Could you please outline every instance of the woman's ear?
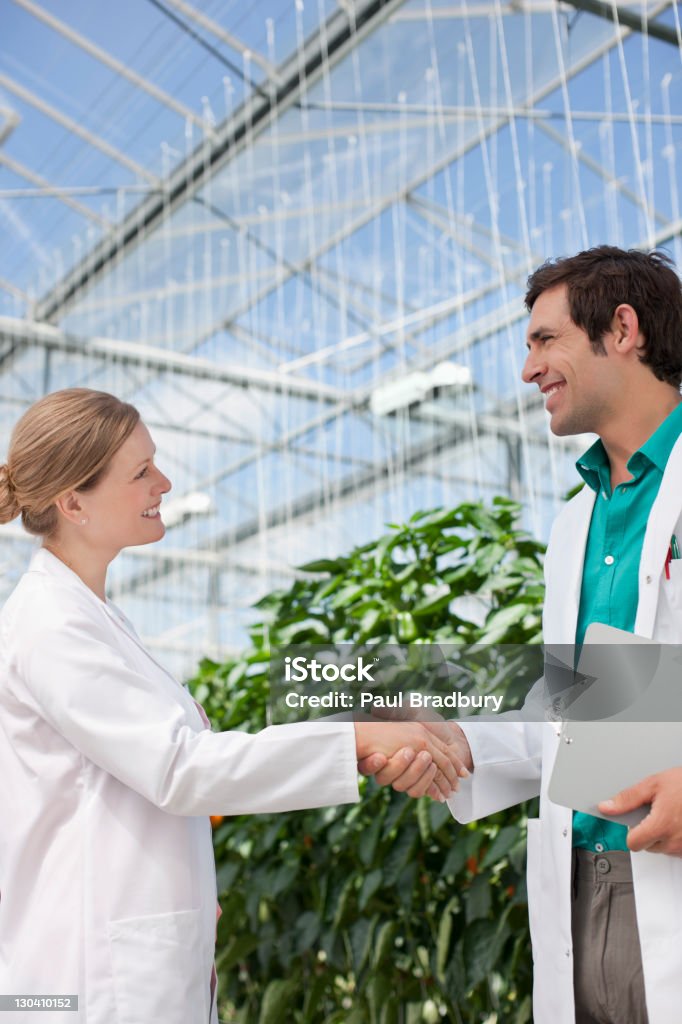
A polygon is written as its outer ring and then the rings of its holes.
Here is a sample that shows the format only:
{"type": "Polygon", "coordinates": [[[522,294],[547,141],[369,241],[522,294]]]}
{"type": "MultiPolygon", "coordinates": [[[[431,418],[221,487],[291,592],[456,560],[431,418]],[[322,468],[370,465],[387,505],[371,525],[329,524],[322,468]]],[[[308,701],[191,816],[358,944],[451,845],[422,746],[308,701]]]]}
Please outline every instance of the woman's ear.
{"type": "Polygon", "coordinates": [[[62,495],[56,499],[55,504],[58,512],[65,519],[75,525],[85,525],[88,520],[82,505],[81,497],[77,492],[72,490],[62,495]]]}

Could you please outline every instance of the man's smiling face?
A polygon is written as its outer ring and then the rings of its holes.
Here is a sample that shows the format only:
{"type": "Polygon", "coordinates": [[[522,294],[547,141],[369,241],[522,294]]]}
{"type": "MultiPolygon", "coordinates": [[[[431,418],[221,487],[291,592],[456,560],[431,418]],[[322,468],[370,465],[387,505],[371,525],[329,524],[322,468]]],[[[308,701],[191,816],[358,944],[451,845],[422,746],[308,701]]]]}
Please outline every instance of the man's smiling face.
{"type": "Polygon", "coordinates": [[[586,332],[572,321],[569,309],[566,285],[561,285],[542,292],[534,303],[527,331],[528,354],[522,373],[524,382],[537,384],[545,397],[545,406],[551,417],[550,426],[554,434],[561,436],[591,432],[600,433],[600,425],[612,412],[612,401],[617,398],[617,376],[614,372],[613,360],[603,353],[595,353],[586,332]]]}

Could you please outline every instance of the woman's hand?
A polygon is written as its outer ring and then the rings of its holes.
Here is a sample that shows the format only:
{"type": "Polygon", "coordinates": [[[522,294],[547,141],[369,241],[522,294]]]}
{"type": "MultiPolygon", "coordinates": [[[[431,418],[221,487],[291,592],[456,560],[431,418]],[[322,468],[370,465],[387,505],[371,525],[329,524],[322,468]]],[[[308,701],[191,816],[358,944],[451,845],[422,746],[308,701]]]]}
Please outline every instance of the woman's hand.
{"type": "Polygon", "coordinates": [[[357,753],[360,771],[367,775],[375,775],[379,784],[390,784],[398,791],[405,792],[412,797],[427,795],[442,801],[451,796],[458,788],[459,778],[465,778],[470,774],[462,754],[468,753],[468,743],[465,751],[460,744],[452,742],[453,736],[447,728],[450,723],[424,723],[412,720],[384,722],[366,720],[355,723],[357,753]],[[432,725],[438,725],[438,734],[432,725]]]}

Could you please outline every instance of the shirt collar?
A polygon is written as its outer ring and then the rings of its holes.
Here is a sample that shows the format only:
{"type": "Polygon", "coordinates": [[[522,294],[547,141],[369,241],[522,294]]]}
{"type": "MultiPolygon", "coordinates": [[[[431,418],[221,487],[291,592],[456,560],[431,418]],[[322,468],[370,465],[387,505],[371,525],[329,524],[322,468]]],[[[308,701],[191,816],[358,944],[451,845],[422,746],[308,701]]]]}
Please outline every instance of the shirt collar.
{"type": "MultiPolygon", "coordinates": [[[[652,465],[663,473],[672,450],[682,431],[682,401],[666,418],[645,443],[628,459],[627,468],[636,480],[652,465]]],[[[611,494],[610,477],[610,463],[601,439],[598,439],[580,458],[576,464],[577,470],[588,485],[597,493],[601,490],[611,494]]]]}
{"type": "Polygon", "coordinates": [[[662,472],[664,472],[670,454],[678,438],[682,432],[682,401],[676,407],[666,418],[657,429],[632,458],[639,454],[644,456],[662,472]]]}
{"type": "Polygon", "coordinates": [[[597,493],[602,490],[610,494],[610,466],[607,454],[600,438],[580,457],[575,466],[579,473],[591,489],[597,493]]]}

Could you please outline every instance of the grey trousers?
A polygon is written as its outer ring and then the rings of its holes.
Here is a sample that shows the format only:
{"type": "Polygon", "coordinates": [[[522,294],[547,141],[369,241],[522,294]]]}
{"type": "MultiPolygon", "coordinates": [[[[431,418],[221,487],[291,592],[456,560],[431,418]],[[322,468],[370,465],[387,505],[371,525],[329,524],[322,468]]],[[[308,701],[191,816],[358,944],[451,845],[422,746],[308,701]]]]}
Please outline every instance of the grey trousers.
{"type": "Polygon", "coordinates": [[[596,853],[576,848],[573,854],[572,923],[574,955],[574,985],[576,1004],[576,1024],[648,1024],[639,939],[635,910],[630,854],[623,851],[596,853]]]}

